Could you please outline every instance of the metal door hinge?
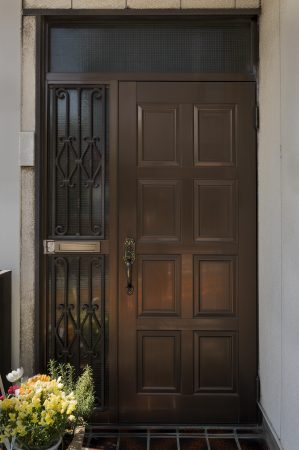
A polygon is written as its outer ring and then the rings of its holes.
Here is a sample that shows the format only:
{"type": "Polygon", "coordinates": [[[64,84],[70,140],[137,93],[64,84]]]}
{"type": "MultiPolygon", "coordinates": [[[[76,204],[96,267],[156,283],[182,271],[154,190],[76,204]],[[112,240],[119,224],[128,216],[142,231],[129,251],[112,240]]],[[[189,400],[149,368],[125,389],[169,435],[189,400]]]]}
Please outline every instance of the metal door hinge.
{"type": "Polygon", "coordinates": [[[256,130],[259,130],[260,126],[260,112],[259,107],[260,106],[256,105],[255,110],[255,126],[256,130]]]}
{"type": "Polygon", "coordinates": [[[44,250],[44,254],[49,254],[70,253],[101,253],[101,241],[65,241],[47,240],[43,241],[44,250]]]}

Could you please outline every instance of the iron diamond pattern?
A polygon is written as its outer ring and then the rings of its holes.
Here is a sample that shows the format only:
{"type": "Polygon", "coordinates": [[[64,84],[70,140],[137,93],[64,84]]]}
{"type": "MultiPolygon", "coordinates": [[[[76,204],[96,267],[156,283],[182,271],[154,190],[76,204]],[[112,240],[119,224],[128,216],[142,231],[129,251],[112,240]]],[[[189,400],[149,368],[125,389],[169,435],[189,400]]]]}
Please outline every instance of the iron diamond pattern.
{"type": "Polygon", "coordinates": [[[49,162],[50,181],[49,192],[49,202],[51,209],[49,216],[49,229],[52,237],[63,236],[72,236],[81,237],[90,236],[104,238],[104,202],[105,168],[105,87],[87,88],[54,88],[50,89],[50,108],[51,124],[49,162]]]}
{"type": "Polygon", "coordinates": [[[55,253],[55,242],[60,241],[73,243],[104,240],[108,238],[105,228],[106,151],[106,86],[60,86],[54,85],[49,88],[49,113],[48,172],[47,190],[48,194],[47,223],[47,239],[53,243],[52,252],[47,255],[48,281],[47,326],[48,344],[47,359],[54,358],[61,362],[70,362],[75,366],[77,375],[87,363],[94,369],[97,403],[98,408],[103,409],[105,402],[104,396],[105,390],[104,376],[105,369],[105,265],[107,256],[89,253],[67,252],[55,253]]]}

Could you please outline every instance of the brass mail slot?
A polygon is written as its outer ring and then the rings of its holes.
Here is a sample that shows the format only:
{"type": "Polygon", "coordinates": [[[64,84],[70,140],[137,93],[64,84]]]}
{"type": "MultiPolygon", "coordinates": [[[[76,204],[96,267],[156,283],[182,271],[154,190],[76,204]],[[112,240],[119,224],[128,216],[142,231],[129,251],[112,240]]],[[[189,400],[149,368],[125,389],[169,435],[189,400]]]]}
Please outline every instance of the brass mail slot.
{"type": "Polygon", "coordinates": [[[45,240],[44,243],[44,254],[70,253],[101,253],[101,241],[65,241],[45,240]]]}

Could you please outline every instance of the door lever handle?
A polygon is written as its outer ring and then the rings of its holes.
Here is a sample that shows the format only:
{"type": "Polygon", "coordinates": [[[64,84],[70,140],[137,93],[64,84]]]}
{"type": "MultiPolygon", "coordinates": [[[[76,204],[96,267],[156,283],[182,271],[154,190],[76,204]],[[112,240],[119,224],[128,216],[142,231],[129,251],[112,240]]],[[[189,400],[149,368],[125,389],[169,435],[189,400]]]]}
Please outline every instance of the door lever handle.
{"type": "Polygon", "coordinates": [[[126,269],[127,289],[127,294],[131,296],[134,292],[134,287],[132,283],[132,268],[135,261],[135,240],[132,238],[128,237],[125,239],[124,246],[124,254],[123,258],[125,265],[126,269]]]}

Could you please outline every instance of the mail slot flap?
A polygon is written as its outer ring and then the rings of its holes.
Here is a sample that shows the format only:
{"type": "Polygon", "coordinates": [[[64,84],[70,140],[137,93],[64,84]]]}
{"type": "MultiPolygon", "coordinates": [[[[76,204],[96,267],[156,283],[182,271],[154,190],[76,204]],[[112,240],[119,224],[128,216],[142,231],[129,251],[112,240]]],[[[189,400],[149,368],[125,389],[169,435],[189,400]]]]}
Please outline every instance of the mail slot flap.
{"type": "Polygon", "coordinates": [[[101,253],[101,241],[65,241],[45,240],[44,243],[44,254],[70,253],[101,253]]]}

